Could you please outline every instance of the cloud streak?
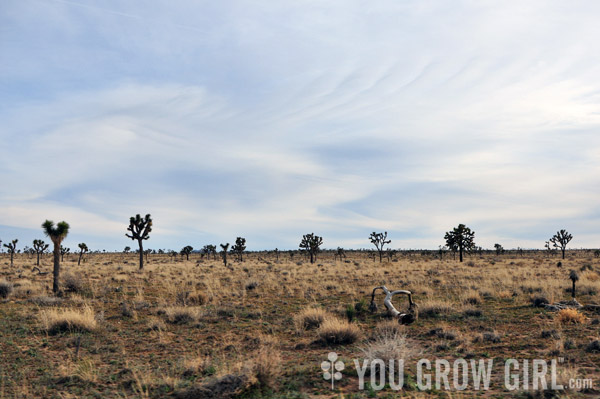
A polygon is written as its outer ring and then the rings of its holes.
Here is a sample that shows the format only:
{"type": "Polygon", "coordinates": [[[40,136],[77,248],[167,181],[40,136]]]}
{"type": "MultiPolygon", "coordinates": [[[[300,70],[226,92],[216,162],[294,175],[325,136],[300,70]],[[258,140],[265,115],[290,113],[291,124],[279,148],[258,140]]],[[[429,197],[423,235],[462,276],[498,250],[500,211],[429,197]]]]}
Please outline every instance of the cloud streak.
{"type": "Polygon", "coordinates": [[[234,5],[183,1],[172,7],[156,1],[143,8],[111,0],[99,8],[92,1],[25,1],[8,4],[0,11],[2,59],[0,70],[1,137],[0,168],[6,183],[0,187],[0,238],[11,234],[11,227],[36,238],[44,218],[66,219],[73,225],[72,240],[79,234],[105,249],[119,249],[128,244],[124,234],[129,215],[151,212],[157,226],[149,245],[158,248],[196,247],[246,236],[249,248],[296,248],[302,234],[313,231],[325,237],[325,246],[367,247],[370,231],[388,230],[396,248],[437,248],[445,231],[462,222],[476,229],[478,244],[488,247],[499,241],[506,247],[538,247],[560,227],[574,233],[573,246],[596,247],[599,212],[596,199],[600,177],[599,97],[597,5],[564,5],[560,2],[510,2],[497,6],[461,2],[449,8],[440,2],[366,4],[359,2],[260,3],[240,1],[234,5]]]}

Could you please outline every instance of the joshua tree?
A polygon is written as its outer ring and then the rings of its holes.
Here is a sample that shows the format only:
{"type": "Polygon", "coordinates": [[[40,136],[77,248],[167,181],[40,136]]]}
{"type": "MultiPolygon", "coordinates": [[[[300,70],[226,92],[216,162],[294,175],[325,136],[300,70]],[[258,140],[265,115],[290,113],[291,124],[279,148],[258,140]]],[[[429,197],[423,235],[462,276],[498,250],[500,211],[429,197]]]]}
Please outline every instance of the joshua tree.
{"type": "Polygon", "coordinates": [[[337,250],[335,254],[334,255],[334,260],[337,260],[338,256],[341,262],[342,258],[343,259],[347,258],[346,257],[344,249],[341,247],[337,247],[337,250]]]}
{"type": "Polygon", "coordinates": [[[323,241],[322,237],[318,236],[313,233],[308,233],[310,234],[303,235],[303,237],[300,244],[299,243],[299,248],[305,250],[309,253],[310,257],[310,262],[313,264],[316,258],[316,254],[320,251],[320,245],[322,245],[323,241]]]}
{"type": "Polygon", "coordinates": [[[441,261],[443,258],[443,256],[447,250],[447,247],[445,246],[439,245],[438,254],[441,261]]]}
{"type": "Polygon", "coordinates": [[[242,237],[238,237],[237,236],[236,241],[234,246],[232,246],[231,251],[237,255],[238,259],[241,263],[243,260],[243,253],[246,249],[246,239],[242,237]]]}
{"type": "Polygon", "coordinates": [[[216,260],[216,256],[217,252],[216,247],[215,245],[212,245],[208,244],[210,245],[206,245],[202,248],[201,252],[206,255],[207,259],[208,259],[211,254],[213,255],[213,260],[216,260]]]}
{"type": "Polygon", "coordinates": [[[392,248],[387,248],[386,253],[386,254],[388,261],[392,261],[393,257],[395,257],[397,253],[397,251],[395,250],[390,249],[392,248]]]}
{"type": "Polygon", "coordinates": [[[70,252],[70,248],[67,248],[62,246],[60,247],[61,257],[61,262],[64,261],[64,255],[69,253],[70,252]]]}
{"type": "Polygon", "coordinates": [[[222,255],[223,261],[225,266],[227,266],[227,252],[230,244],[228,243],[224,244],[220,244],[220,246],[222,249],[221,253],[222,255]]]}
{"type": "Polygon", "coordinates": [[[207,244],[200,250],[202,258],[204,258],[205,255],[207,258],[207,260],[210,253],[210,250],[207,244]]]}
{"type": "Polygon", "coordinates": [[[181,252],[180,252],[182,256],[184,255],[186,256],[186,260],[189,260],[189,256],[193,250],[193,247],[188,245],[183,248],[182,248],[181,252]]]}
{"type": "Polygon", "coordinates": [[[80,264],[84,253],[88,252],[89,250],[86,244],[84,243],[79,243],[78,246],[80,248],[80,252],[78,260],[78,267],[80,264]]]}
{"type": "Polygon", "coordinates": [[[474,234],[476,234],[463,224],[459,224],[459,226],[450,231],[445,234],[444,238],[446,241],[446,245],[455,252],[458,251],[459,253],[459,258],[460,262],[463,262],[463,251],[468,253],[475,248],[474,239],[474,234]]]}
{"type": "Polygon", "coordinates": [[[53,287],[53,291],[56,295],[59,291],[59,285],[60,269],[61,243],[67,235],[69,230],[69,224],[64,221],[58,223],[55,228],[54,221],[46,220],[42,225],[44,232],[51,240],[54,246],[53,254],[54,264],[53,276],[54,276],[53,287]]]}
{"type": "Polygon", "coordinates": [[[4,245],[7,249],[10,254],[10,265],[12,268],[13,264],[14,254],[15,254],[16,250],[16,245],[18,241],[18,239],[14,239],[11,243],[5,244],[4,245]]]}
{"type": "Polygon", "coordinates": [[[546,248],[548,256],[549,258],[551,251],[552,253],[551,244],[550,246],[550,241],[545,241],[545,245],[544,247],[546,248]]]}
{"type": "Polygon", "coordinates": [[[144,255],[143,244],[143,240],[147,240],[149,238],[149,234],[152,230],[152,222],[151,215],[147,214],[144,219],[138,213],[136,216],[130,218],[130,223],[127,229],[131,234],[126,234],[126,236],[133,240],[137,240],[139,245],[139,270],[143,270],[144,255]]]}
{"type": "Polygon", "coordinates": [[[569,278],[572,282],[572,297],[575,298],[576,287],[576,283],[579,279],[579,276],[576,270],[571,270],[569,277],[569,278]]]}
{"type": "Polygon", "coordinates": [[[39,266],[40,256],[41,254],[49,248],[49,244],[45,244],[43,240],[35,239],[33,241],[33,248],[35,252],[37,255],[37,261],[36,265],[39,266]]]}
{"type": "Polygon", "coordinates": [[[504,249],[502,245],[497,243],[493,245],[495,246],[494,247],[498,256],[504,253],[504,249]]]}
{"type": "Polygon", "coordinates": [[[596,257],[600,257],[600,249],[598,249],[594,251],[594,256],[596,257]]]}
{"type": "Polygon", "coordinates": [[[382,262],[383,248],[385,245],[391,243],[391,240],[387,240],[387,232],[381,233],[372,232],[369,238],[371,242],[377,249],[379,256],[380,260],[380,264],[382,262]]]}
{"type": "Polygon", "coordinates": [[[279,252],[280,252],[277,247],[274,251],[276,256],[276,260],[278,263],[279,259],[279,252]]]}
{"type": "Polygon", "coordinates": [[[550,237],[550,242],[552,243],[555,248],[560,248],[562,252],[562,259],[565,259],[565,253],[567,245],[572,239],[573,238],[571,234],[569,234],[566,230],[562,229],[556,233],[551,239],[550,237]]]}
{"type": "Polygon", "coordinates": [[[24,254],[33,255],[35,252],[35,250],[31,248],[26,245],[22,250],[24,254]]]}
{"type": "Polygon", "coordinates": [[[126,254],[130,252],[131,250],[132,249],[128,246],[125,247],[123,252],[126,254]]]}

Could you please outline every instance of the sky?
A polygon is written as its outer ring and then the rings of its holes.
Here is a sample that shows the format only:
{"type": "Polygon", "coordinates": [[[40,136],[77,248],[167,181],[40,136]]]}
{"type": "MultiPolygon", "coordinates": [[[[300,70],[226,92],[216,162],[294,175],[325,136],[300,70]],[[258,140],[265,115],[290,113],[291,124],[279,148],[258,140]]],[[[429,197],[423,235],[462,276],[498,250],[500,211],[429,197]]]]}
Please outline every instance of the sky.
{"type": "Polygon", "coordinates": [[[83,241],[92,249],[121,250],[136,243],[124,236],[130,216],[151,213],[155,225],[145,248],[180,249],[235,241],[238,236],[246,237],[249,250],[297,248],[304,233],[322,235],[325,248],[370,248],[369,233],[387,230],[391,248],[439,248],[445,232],[462,222],[475,231],[475,243],[488,249],[498,242],[506,248],[540,248],[560,228],[573,234],[572,248],[600,247],[600,1],[406,1],[306,0],[302,1],[102,0],[4,0],[0,2],[0,170],[0,237],[5,243],[17,237],[21,248],[42,235],[43,220],[66,221],[72,226],[64,245],[74,248],[83,241]]]}

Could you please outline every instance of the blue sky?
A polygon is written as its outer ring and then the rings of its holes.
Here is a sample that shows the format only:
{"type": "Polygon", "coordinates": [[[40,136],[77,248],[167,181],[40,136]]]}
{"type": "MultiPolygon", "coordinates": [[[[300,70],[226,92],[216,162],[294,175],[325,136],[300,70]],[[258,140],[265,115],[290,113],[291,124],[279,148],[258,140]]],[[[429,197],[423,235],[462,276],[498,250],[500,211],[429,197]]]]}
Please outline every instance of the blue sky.
{"type": "Polygon", "coordinates": [[[46,219],[71,223],[67,246],[84,241],[93,249],[119,250],[134,243],[124,236],[130,215],[152,213],[155,227],[148,248],[176,248],[235,241],[235,236],[246,236],[249,249],[296,248],[303,234],[313,232],[324,237],[324,247],[369,248],[368,233],[387,230],[395,248],[434,248],[443,243],[443,233],[462,222],[474,229],[478,245],[540,248],[553,233],[564,227],[574,235],[572,247],[600,247],[600,24],[600,3],[588,1],[376,1],[164,1],[6,0],[0,3],[0,172],[0,240],[19,238],[23,246],[42,236],[40,225],[46,219]]]}

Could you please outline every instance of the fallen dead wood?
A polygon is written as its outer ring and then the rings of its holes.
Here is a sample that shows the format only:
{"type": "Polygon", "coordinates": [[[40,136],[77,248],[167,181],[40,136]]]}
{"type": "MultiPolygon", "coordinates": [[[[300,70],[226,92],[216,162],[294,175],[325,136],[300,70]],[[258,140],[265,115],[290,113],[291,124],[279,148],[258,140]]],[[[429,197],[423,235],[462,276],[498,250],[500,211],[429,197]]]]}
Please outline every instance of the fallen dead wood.
{"type": "Polygon", "coordinates": [[[50,272],[43,272],[37,267],[33,267],[32,272],[35,272],[37,269],[38,275],[46,275],[50,272]]]}
{"type": "Polygon", "coordinates": [[[392,317],[397,318],[400,324],[410,324],[414,322],[418,319],[418,305],[412,301],[412,292],[405,290],[398,290],[392,291],[388,290],[386,286],[381,286],[373,288],[371,303],[368,309],[372,312],[377,311],[377,307],[375,300],[376,291],[380,289],[386,294],[384,301],[385,306],[389,315],[392,317]],[[391,299],[396,295],[407,295],[409,303],[408,310],[404,313],[397,310],[393,304],[391,299]]]}

